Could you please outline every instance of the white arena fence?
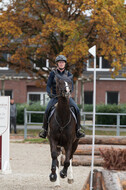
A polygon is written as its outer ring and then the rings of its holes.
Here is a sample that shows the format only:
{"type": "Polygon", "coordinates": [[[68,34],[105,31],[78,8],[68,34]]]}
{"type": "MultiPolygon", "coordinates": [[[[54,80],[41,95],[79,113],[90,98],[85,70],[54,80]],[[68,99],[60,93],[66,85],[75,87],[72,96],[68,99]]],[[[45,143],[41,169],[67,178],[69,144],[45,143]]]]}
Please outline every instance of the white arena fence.
{"type": "MultiPolygon", "coordinates": [[[[121,125],[120,122],[120,117],[122,116],[126,116],[126,113],[97,113],[94,115],[103,115],[112,116],[116,116],[116,124],[110,125],[112,124],[95,124],[96,128],[94,129],[98,130],[115,131],[116,129],[116,135],[119,136],[120,136],[120,131],[123,130],[121,131],[126,131],[126,125],[121,125]]],[[[24,139],[28,138],[27,137],[27,125],[37,125],[41,124],[42,126],[43,122],[42,123],[36,122],[32,122],[32,114],[39,114],[44,115],[45,112],[43,111],[27,111],[25,107],[24,112],[24,139]]],[[[91,130],[92,130],[92,126],[93,124],[92,120],[89,121],[85,118],[88,116],[92,117],[93,116],[93,112],[82,112],[81,110],[81,124],[83,129],[85,128],[91,130]]]]}

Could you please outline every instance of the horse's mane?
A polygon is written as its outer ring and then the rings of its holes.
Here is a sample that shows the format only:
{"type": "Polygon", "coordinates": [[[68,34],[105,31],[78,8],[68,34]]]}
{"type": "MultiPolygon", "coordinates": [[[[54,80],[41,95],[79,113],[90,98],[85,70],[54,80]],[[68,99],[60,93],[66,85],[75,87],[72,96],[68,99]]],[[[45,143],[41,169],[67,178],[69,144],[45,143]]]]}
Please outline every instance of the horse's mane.
{"type": "Polygon", "coordinates": [[[72,82],[73,75],[66,77],[68,76],[61,76],[58,74],[56,74],[56,77],[59,79],[63,80],[67,82],[72,82]]]}

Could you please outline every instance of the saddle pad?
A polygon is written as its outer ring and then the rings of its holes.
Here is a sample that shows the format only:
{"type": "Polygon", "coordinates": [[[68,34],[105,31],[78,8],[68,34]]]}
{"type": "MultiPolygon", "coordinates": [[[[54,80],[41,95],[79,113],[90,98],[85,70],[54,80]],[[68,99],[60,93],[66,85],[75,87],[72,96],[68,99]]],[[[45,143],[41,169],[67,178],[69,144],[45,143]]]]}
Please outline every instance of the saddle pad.
{"type": "MultiPolygon", "coordinates": [[[[53,115],[55,111],[56,107],[54,107],[56,106],[52,107],[52,109],[49,114],[48,121],[49,124],[51,118],[53,115]]],[[[77,119],[73,109],[71,107],[70,110],[72,114],[72,115],[74,118],[76,123],[77,123],[77,119]]]]}
{"type": "Polygon", "coordinates": [[[71,106],[70,110],[74,118],[76,123],[77,123],[77,119],[73,109],[71,106]]]}
{"type": "Polygon", "coordinates": [[[48,123],[49,123],[51,118],[55,111],[56,107],[54,107],[56,106],[52,107],[51,111],[50,111],[48,119],[48,123]]]}

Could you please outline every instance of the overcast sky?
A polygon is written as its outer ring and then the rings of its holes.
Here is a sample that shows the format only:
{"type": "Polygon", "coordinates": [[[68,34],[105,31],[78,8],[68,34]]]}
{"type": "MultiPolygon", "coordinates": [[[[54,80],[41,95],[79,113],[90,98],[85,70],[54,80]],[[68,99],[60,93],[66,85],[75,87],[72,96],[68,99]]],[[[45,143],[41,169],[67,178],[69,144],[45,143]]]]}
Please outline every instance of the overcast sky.
{"type": "MultiPolygon", "coordinates": [[[[3,3],[5,3],[5,4],[10,2],[8,1],[10,0],[2,0],[3,3]]],[[[0,8],[1,6],[2,3],[0,3],[0,8]]],[[[125,0],[125,4],[126,4],[126,0],[125,0]]]]}

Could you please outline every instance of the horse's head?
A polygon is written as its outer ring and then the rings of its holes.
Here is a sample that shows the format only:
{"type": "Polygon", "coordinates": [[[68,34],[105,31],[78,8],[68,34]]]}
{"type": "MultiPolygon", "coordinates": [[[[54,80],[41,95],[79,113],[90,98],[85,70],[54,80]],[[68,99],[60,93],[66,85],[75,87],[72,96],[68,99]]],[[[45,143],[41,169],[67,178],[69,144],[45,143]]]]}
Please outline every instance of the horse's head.
{"type": "Polygon", "coordinates": [[[56,89],[57,95],[64,97],[69,97],[72,90],[72,79],[71,81],[72,77],[73,76],[67,77],[63,77],[59,75],[56,75],[56,89]]]}

